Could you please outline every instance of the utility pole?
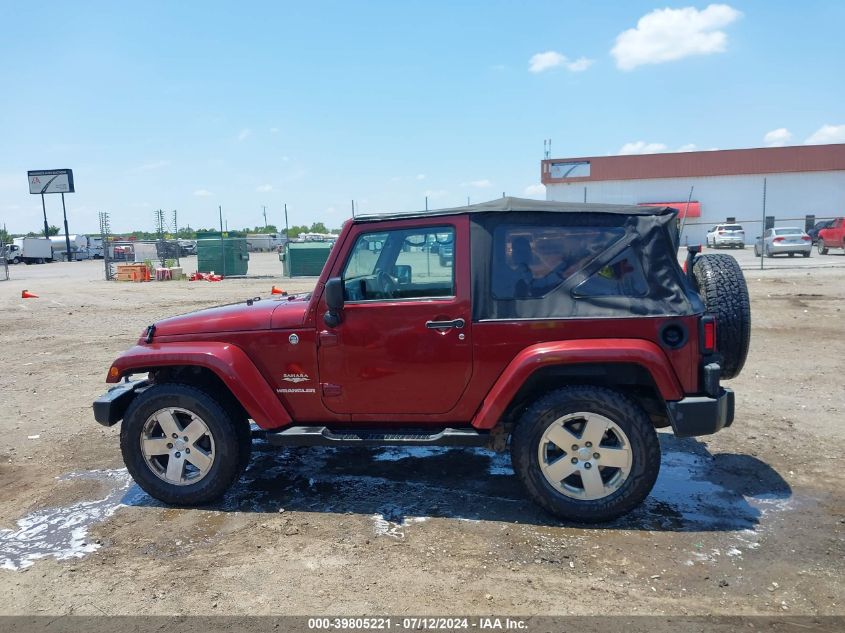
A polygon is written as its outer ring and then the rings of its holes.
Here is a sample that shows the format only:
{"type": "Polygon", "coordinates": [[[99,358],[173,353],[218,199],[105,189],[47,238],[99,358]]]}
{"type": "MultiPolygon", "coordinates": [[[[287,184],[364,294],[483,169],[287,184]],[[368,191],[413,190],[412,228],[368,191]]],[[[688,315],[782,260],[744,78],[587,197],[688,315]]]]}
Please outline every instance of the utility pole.
{"type": "Polygon", "coordinates": [[[219,205],[219,219],[221,236],[222,238],[223,228],[222,205],[219,205]]]}
{"type": "Polygon", "coordinates": [[[289,232],[288,215],[287,206],[285,202],[284,206],[285,222],[285,236],[288,241],[289,239],[289,232]]]}
{"type": "Polygon", "coordinates": [[[265,229],[267,228],[268,224],[267,220],[266,205],[262,205],[264,219],[265,225],[265,229]]]}
{"type": "Polygon", "coordinates": [[[761,226],[760,247],[760,269],[764,270],[765,248],[766,215],[766,204],[767,180],[764,176],[763,187],[762,222],[761,226]]]}

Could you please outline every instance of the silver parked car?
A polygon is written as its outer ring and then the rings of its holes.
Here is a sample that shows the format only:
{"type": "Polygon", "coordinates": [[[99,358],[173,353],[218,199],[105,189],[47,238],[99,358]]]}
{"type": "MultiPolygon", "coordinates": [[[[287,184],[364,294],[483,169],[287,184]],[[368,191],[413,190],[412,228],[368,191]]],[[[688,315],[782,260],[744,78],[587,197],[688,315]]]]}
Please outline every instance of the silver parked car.
{"type": "Polygon", "coordinates": [[[745,244],[745,235],[743,227],[738,224],[719,224],[709,229],[706,235],[706,246],[714,248],[729,246],[732,247],[744,248],[745,244]]]}
{"type": "Polygon", "coordinates": [[[794,227],[784,227],[782,228],[771,228],[766,230],[762,238],[757,237],[754,248],[755,256],[759,257],[764,253],[768,258],[778,254],[786,254],[791,257],[798,253],[805,257],[810,257],[812,248],[812,238],[800,228],[794,227]]]}

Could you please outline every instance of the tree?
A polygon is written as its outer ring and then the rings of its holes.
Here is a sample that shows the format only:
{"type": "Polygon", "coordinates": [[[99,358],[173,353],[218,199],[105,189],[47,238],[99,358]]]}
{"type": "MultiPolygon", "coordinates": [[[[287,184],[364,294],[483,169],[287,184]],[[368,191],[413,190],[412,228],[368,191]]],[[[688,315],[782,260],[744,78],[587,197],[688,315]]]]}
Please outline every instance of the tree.
{"type": "Polygon", "coordinates": [[[60,228],[53,225],[48,226],[48,236],[55,236],[59,234],[60,232],[60,228]]]}
{"type": "Polygon", "coordinates": [[[314,222],[310,228],[310,232],[315,233],[327,234],[329,232],[324,223],[320,222],[314,222]]]}

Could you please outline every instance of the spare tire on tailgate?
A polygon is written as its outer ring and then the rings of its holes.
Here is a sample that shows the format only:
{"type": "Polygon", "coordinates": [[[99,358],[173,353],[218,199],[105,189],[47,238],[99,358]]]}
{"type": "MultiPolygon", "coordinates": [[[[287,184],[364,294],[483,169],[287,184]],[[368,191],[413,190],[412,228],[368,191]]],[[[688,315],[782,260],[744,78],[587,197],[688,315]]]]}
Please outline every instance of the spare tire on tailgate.
{"type": "Polygon", "coordinates": [[[736,259],[732,256],[721,254],[709,254],[697,257],[694,262],[693,271],[694,280],[705,306],[706,312],[716,317],[717,349],[722,358],[721,367],[721,377],[727,379],[733,378],[739,374],[746,360],[750,342],[750,301],[744,276],[736,259]]]}

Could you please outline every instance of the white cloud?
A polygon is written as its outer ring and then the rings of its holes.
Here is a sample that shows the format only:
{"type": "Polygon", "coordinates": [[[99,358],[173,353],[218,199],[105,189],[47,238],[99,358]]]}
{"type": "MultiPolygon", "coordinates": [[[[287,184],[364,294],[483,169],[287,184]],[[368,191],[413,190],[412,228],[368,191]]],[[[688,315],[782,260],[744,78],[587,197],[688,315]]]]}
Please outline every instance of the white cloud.
{"type": "Polygon", "coordinates": [[[209,197],[213,195],[212,192],[209,191],[205,189],[198,189],[193,192],[194,197],[195,196],[202,197],[209,197]]]}
{"type": "Polygon", "coordinates": [[[129,170],[131,172],[144,172],[153,171],[165,167],[172,165],[170,160],[157,160],[159,161],[154,161],[140,165],[129,170]]]}
{"type": "Polygon", "coordinates": [[[594,60],[583,57],[579,58],[566,64],[566,68],[572,72],[582,72],[588,69],[594,62],[594,60]]]}
{"type": "Polygon", "coordinates": [[[540,184],[534,184],[526,187],[523,192],[525,196],[533,198],[540,198],[545,199],[546,193],[546,189],[544,185],[540,184]]]}
{"type": "Polygon", "coordinates": [[[841,125],[833,125],[825,124],[806,139],[805,144],[822,144],[845,143],[845,124],[841,125]]]}
{"type": "Polygon", "coordinates": [[[626,30],[618,35],[611,54],[616,60],[617,67],[623,70],[631,70],[641,65],[669,62],[693,55],[704,55],[724,52],[727,47],[727,35],[722,29],[741,17],[743,13],[725,4],[712,4],[701,10],[691,7],[676,9],[667,8],[654,10],[638,19],[636,28],[626,30]]]}
{"type": "Polygon", "coordinates": [[[415,178],[419,181],[423,180],[426,178],[426,174],[425,174],[419,173],[421,174],[417,174],[415,178]]]}
{"type": "Polygon", "coordinates": [[[529,72],[534,73],[539,73],[556,68],[562,67],[572,72],[581,72],[585,70],[594,63],[594,61],[584,57],[579,58],[575,60],[570,60],[567,56],[555,51],[546,51],[532,56],[529,61],[529,72]]]}
{"type": "Polygon", "coordinates": [[[239,133],[237,137],[237,142],[241,142],[248,138],[252,133],[251,129],[247,128],[243,128],[239,133]]]}
{"type": "Polygon", "coordinates": [[[481,179],[477,180],[459,183],[461,187],[465,187],[469,186],[477,188],[487,188],[492,186],[494,184],[488,179],[481,179]]]}
{"type": "Polygon", "coordinates": [[[666,152],[668,149],[667,145],[660,143],[649,143],[644,141],[628,142],[622,146],[617,153],[620,155],[647,154],[666,152]]]}
{"type": "Polygon", "coordinates": [[[659,143],[640,141],[625,143],[616,154],[621,155],[645,154],[662,153],[671,153],[701,151],[711,151],[718,148],[711,148],[700,150],[695,143],[684,144],[674,149],[670,149],[665,143],[659,143]]]}
{"type": "Polygon", "coordinates": [[[777,128],[766,133],[763,140],[767,146],[771,147],[784,146],[792,137],[792,133],[786,128],[777,128]]]}
{"type": "Polygon", "coordinates": [[[273,189],[272,185],[268,184],[264,184],[257,187],[256,190],[258,192],[268,192],[272,190],[273,189]]]}
{"type": "Polygon", "coordinates": [[[275,127],[271,127],[269,130],[271,134],[275,134],[279,133],[280,129],[281,128],[275,127]]]}

